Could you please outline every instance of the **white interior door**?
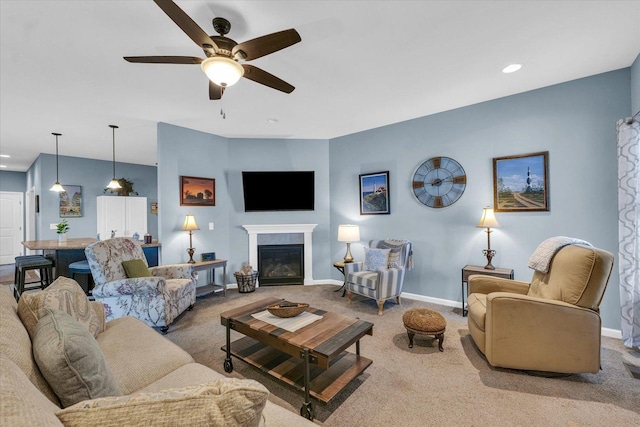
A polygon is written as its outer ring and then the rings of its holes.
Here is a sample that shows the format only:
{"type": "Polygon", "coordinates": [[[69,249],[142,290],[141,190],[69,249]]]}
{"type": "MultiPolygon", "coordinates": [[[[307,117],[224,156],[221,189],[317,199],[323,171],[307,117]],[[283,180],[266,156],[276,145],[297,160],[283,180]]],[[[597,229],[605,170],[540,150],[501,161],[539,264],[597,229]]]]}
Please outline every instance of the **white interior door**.
{"type": "Polygon", "coordinates": [[[16,256],[22,255],[23,251],[22,243],[23,235],[23,193],[17,192],[0,192],[0,264],[13,264],[16,256]]]}

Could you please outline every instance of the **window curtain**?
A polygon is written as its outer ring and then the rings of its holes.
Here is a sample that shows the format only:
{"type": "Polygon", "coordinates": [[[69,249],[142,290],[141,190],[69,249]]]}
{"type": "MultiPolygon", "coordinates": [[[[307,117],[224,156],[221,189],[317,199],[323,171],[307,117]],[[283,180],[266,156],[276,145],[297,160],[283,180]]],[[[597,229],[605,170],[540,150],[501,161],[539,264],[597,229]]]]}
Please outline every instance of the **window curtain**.
{"type": "Polygon", "coordinates": [[[618,186],[619,236],[619,266],[621,309],[621,329],[624,345],[631,348],[640,346],[640,124],[637,120],[627,119],[617,121],[618,186]]]}

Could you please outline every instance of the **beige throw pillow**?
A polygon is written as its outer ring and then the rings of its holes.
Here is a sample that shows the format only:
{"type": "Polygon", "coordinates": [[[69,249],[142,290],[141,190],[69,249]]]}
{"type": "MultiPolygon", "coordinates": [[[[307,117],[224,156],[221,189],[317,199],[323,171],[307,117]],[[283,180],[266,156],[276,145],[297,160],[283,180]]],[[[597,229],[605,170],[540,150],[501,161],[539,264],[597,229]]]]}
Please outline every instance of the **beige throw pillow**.
{"type": "Polygon", "coordinates": [[[159,392],[145,392],[132,395],[97,399],[79,403],[56,413],[60,421],[67,427],[92,425],[111,426],[120,426],[123,420],[132,425],[174,426],[187,424],[193,426],[257,427],[260,423],[269,392],[264,386],[253,380],[226,378],[203,384],[171,389],[159,392]]]}
{"type": "Polygon", "coordinates": [[[113,375],[95,338],[88,332],[86,328],[64,311],[45,308],[45,314],[39,320],[35,330],[33,341],[33,352],[37,365],[64,407],[70,406],[82,401],[99,397],[116,396],[123,395],[113,375]]]}
{"type": "Polygon", "coordinates": [[[81,286],[74,280],[60,275],[50,286],[39,292],[28,292],[23,294],[20,298],[18,305],[18,313],[31,338],[33,339],[35,329],[39,319],[45,314],[45,308],[51,308],[61,310],[67,313],[79,322],[95,337],[103,330],[103,325],[100,321],[89,300],[81,286]]]}

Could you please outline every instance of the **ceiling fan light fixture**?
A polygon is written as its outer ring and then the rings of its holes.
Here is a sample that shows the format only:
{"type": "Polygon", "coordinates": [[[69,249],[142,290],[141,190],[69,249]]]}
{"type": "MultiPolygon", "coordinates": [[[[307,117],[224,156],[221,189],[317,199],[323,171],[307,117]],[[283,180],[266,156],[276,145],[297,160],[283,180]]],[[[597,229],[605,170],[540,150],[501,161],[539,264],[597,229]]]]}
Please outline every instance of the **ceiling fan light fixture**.
{"type": "Polygon", "coordinates": [[[244,69],[236,60],[222,56],[215,56],[204,59],[201,64],[201,67],[203,71],[212,82],[221,87],[228,87],[234,85],[244,75],[244,69]]]}

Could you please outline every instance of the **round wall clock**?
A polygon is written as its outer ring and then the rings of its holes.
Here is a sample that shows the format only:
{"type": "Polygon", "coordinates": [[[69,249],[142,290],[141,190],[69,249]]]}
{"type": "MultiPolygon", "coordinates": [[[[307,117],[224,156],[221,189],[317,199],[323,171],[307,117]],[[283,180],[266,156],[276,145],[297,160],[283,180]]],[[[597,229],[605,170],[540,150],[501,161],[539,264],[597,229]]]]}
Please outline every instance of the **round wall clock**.
{"type": "Polygon", "coordinates": [[[427,160],[420,165],[414,174],[412,186],[414,194],[419,201],[425,205],[434,208],[442,208],[450,205],[456,202],[462,195],[466,186],[466,175],[464,170],[460,164],[453,159],[446,157],[435,157],[427,160]]]}

